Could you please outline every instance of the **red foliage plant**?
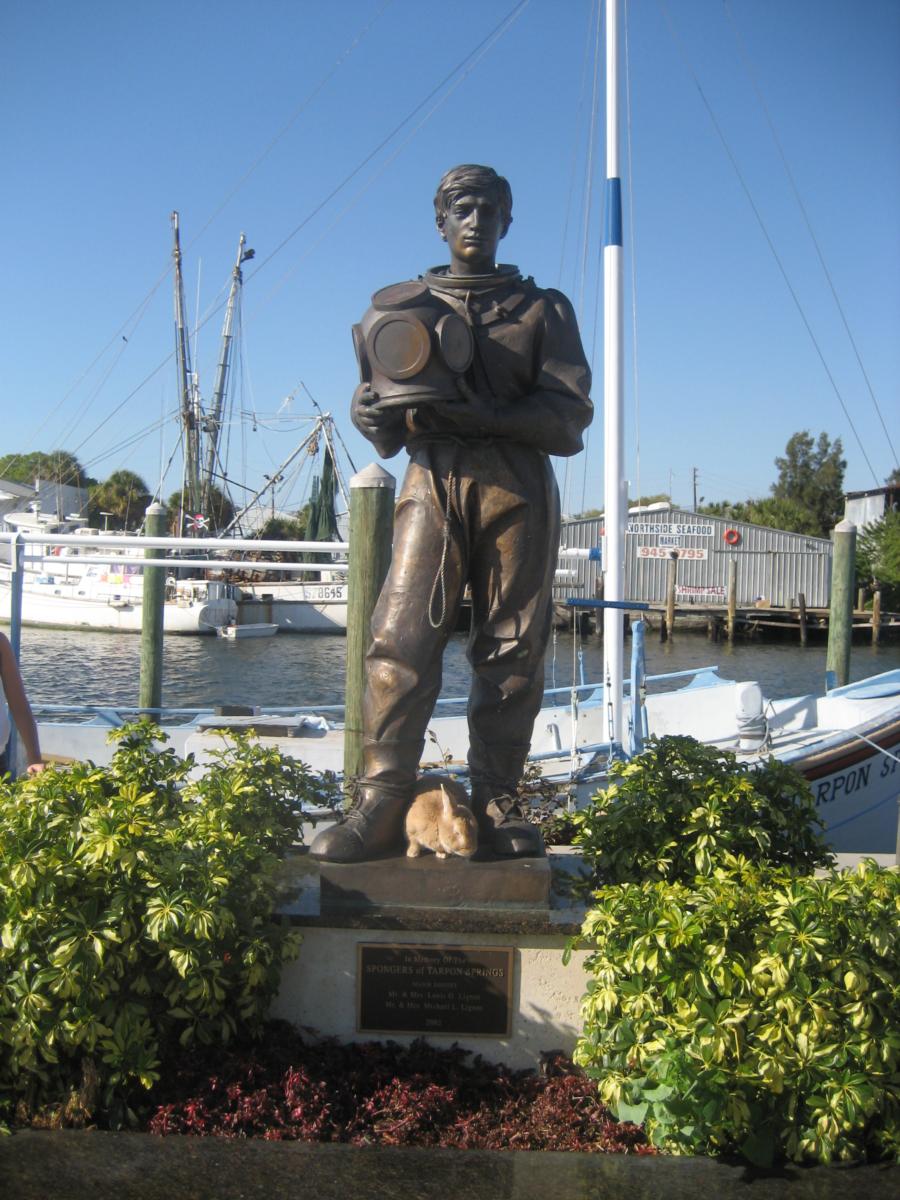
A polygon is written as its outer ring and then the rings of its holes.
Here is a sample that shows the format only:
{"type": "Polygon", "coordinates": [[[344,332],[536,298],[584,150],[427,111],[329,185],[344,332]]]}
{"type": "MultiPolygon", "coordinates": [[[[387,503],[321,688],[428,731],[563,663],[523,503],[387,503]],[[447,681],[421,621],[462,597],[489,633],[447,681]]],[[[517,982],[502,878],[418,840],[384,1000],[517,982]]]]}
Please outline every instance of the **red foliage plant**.
{"type": "Polygon", "coordinates": [[[443,1050],[420,1040],[405,1048],[391,1041],[342,1045],[333,1040],[308,1042],[288,1026],[272,1022],[260,1042],[222,1052],[199,1054],[163,1073],[170,1083],[156,1092],[157,1106],[146,1127],[155,1133],[389,1145],[453,1147],[463,1149],[510,1149],[653,1153],[641,1128],[616,1121],[598,1098],[596,1085],[565,1059],[556,1059],[550,1072],[515,1071],[489,1063],[456,1046],[443,1050]]]}

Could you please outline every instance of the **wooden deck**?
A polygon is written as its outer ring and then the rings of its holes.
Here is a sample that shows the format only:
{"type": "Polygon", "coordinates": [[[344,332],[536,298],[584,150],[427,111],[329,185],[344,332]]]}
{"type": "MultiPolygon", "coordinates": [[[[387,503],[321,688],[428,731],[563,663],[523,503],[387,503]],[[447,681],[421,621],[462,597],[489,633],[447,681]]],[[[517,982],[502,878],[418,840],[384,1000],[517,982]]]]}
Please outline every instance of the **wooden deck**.
{"type": "MultiPolygon", "coordinates": [[[[735,608],[734,637],[747,639],[789,637],[805,644],[809,637],[820,638],[827,635],[830,615],[827,608],[782,608],[750,606],[735,608]]],[[[712,641],[727,638],[728,612],[726,605],[675,605],[673,634],[680,624],[683,628],[705,628],[712,641]]],[[[900,634],[900,614],[882,612],[876,626],[870,610],[856,610],[853,614],[853,632],[855,638],[877,642],[883,638],[892,638],[900,634]]],[[[666,604],[652,604],[644,617],[653,629],[659,628],[662,637],[666,634],[666,604]]]]}

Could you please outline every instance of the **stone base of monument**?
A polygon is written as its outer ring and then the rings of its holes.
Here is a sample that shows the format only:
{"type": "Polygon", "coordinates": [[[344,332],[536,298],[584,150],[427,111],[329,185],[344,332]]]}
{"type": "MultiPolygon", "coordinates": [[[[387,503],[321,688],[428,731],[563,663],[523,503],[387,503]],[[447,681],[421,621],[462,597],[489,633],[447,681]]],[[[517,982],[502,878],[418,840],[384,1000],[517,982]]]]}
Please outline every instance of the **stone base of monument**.
{"type": "Polygon", "coordinates": [[[489,910],[493,912],[547,911],[550,904],[550,866],[546,856],[516,859],[471,860],[455,857],[439,859],[429,854],[414,858],[400,856],[356,864],[320,863],[320,902],[322,911],[340,910],[347,911],[407,907],[424,907],[457,910],[489,910]]]}
{"type": "Polygon", "coordinates": [[[587,980],[583,968],[586,951],[576,951],[566,966],[562,960],[567,941],[580,927],[583,911],[566,900],[555,886],[564,871],[578,870],[578,858],[552,850],[542,858],[486,861],[395,857],[362,864],[320,864],[301,851],[285,862],[280,914],[302,929],[303,940],[297,960],[285,968],[272,1014],[316,1035],[350,1041],[390,1039],[405,1044],[423,1036],[436,1046],[458,1044],[487,1059],[514,1067],[536,1067],[552,1052],[571,1053],[581,1029],[579,1011],[587,980]]]}

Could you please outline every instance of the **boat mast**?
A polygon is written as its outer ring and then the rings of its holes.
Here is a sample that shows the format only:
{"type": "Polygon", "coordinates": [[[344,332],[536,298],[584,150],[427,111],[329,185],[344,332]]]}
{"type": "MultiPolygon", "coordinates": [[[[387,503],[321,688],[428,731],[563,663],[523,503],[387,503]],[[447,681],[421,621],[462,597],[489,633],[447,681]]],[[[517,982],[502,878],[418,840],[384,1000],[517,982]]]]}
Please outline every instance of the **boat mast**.
{"type": "MultiPolygon", "coordinates": [[[[624,600],[624,557],[627,511],[627,482],[624,477],[623,253],[618,102],[618,0],[606,0],[606,209],[603,254],[604,286],[604,519],[605,531],[602,555],[605,600],[619,602],[624,600]]],[[[605,608],[604,613],[604,676],[610,740],[621,747],[623,736],[624,612],[619,608],[605,608]]]]}
{"type": "Polygon", "coordinates": [[[223,324],[220,354],[209,413],[203,423],[203,432],[207,435],[205,468],[200,479],[200,505],[198,511],[206,514],[209,509],[210,489],[216,465],[221,427],[225,393],[227,384],[233,335],[234,316],[242,280],[241,264],[255,255],[253,249],[244,250],[246,238],[241,233],[236,261],[232,273],[232,280],[223,324]]]}
{"type": "Polygon", "coordinates": [[[182,508],[194,514],[201,512],[200,462],[201,457],[200,442],[200,406],[195,377],[191,368],[190,347],[185,316],[185,307],[179,228],[179,215],[174,211],[171,216],[174,238],[175,286],[174,291],[176,353],[181,403],[181,416],[185,442],[185,480],[187,496],[182,495],[182,508]]]}

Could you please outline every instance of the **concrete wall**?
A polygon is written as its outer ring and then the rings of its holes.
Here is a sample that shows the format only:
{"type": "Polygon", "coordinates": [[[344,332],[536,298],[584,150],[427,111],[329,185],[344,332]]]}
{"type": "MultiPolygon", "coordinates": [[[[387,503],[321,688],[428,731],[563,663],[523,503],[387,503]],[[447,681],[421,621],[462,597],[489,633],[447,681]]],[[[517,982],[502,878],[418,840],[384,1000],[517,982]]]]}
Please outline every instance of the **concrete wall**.
{"type": "Polygon", "coordinates": [[[270,1014],[322,1036],[335,1036],[347,1042],[389,1039],[406,1046],[422,1035],[357,1033],[357,948],[360,943],[375,943],[514,947],[511,1037],[505,1038],[428,1034],[428,1042],[437,1046],[459,1045],[489,1061],[503,1063],[514,1068],[538,1068],[542,1054],[559,1050],[570,1056],[581,1031],[580,1004],[588,982],[583,966],[587,951],[575,951],[567,967],[561,962],[567,938],[560,934],[471,933],[464,936],[432,931],[361,930],[356,928],[305,927],[299,958],[283,970],[281,988],[270,1014]]]}

